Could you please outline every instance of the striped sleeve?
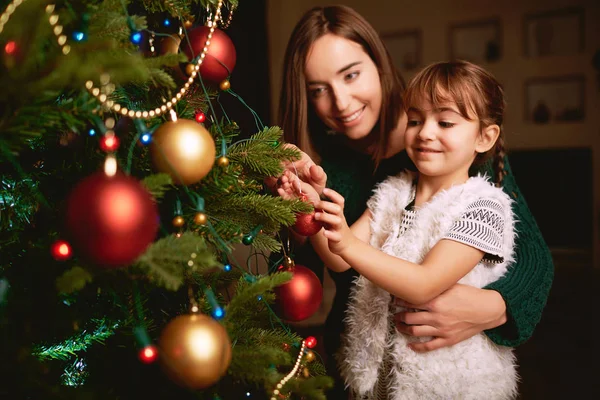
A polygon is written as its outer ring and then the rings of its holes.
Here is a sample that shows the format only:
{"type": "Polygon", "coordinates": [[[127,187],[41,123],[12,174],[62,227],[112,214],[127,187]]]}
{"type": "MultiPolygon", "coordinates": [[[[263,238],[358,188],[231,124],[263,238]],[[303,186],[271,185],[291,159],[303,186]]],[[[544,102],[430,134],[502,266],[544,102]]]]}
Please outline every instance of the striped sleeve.
{"type": "Polygon", "coordinates": [[[458,220],[456,220],[449,231],[443,238],[459,242],[483,251],[485,254],[484,261],[495,263],[503,262],[504,249],[503,248],[504,240],[503,236],[504,228],[504,209],[501,203],[494,199],[488,198],[482,198],[470,204],[458,220]]]}

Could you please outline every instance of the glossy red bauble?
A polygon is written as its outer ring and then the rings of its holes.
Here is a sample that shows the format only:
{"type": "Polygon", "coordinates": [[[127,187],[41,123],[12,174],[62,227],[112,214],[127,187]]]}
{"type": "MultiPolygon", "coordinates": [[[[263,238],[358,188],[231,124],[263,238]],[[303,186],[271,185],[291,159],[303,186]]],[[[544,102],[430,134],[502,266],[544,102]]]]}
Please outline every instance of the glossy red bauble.
{"type": "Polygon", "coordinates": [[[313,211],[312,213],[300,214],[296,214],[296,221],[292,228],[295,232],[303,236],[311,236],[319,232],[323,226],[322,222],[315,220],[315,214],[313,211]]]}
{"type": "Polygon", "coordinates": [[[319,309],[323,296],[323,289],[320,281],[313,271],[301,265],[296,265],[288,268],[283,266],[279,267],[278,271],[287,271],[292,272],[293,276],[291,280],[280,286],[276,287],[274,291],[277,297],[275,305],[276,313],[283,319],[287,321],[301,321],[313,315],[319,309]]]}
{"type": "MultiPolygon", "coordinates": [[[[236,62],[236,51],[232,41],[222,30],[215,29],[208,47],[208,51],[200,68],[200,74],[203,80],[212,82],[217,84],[229,77],[235,66],[236,62]]],[[[191,45],[191,49],[187,40],[183,40],[180,46],[180,50],[186,54],[190,62],[201,54],[206,42],[210,29],[208,26],[198,26],[188,31],[189,42],[191,45]]]]}
{"type": "Polygon", "coordinates": [[[77,253],[101,266],[115,267],[129,265],[142,253],[155,238],[158,228],[158,210],[149,192],[135,179],[119,173],[114,176],[108,176],[102,171],[84,179],[71,192],[67,201],[66,226],[71,236],[71,242],[77,253]]]}

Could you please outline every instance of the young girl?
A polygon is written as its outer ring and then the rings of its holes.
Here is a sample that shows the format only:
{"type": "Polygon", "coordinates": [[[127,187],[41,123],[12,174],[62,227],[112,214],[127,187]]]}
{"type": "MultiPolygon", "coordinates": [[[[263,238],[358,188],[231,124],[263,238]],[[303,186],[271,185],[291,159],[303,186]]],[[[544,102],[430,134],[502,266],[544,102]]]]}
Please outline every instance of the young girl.
{"type": "MultiPolygon", "coordinates": [[[[458,282],[481,288],[500,278],[513,262],[515,236],[511,200],[501,189],[491,184],[485,176],[468,177],[472,166],[503,153],[501,138],[504,106],[503,90],[497,80],[483,69],[468,62],[458,61],[432,64],[411,80],[405,95],[405,108],[409,117],[404,140],[407,152],[419,173],[404,172],[387,179],[377,187],[364,214],[349,229],[344,216],[344,198],[330,188],[322,191],[331,201],[317,201],[316,193],[307,185],[293,185],[297,192],[301,187],[315,200],[316,218],[325,224],[325,228],[310,240],[328,268],[340,272],[353,267],[360,275],[352,292],[347,315],[347,333],[340,357],[342,375],[358,399],[507,399],[516,396],[517,376],[513,349],[495,344],[481,333],[455,345],[427,353],[417,353],[407,345],[416,340],[428,340],[400,333],[393,327],[391,315],[397,311],[396,298],[414,304],[425,304],[458,282]]],[[[288,197],[292,189],[288,183],[280,192],[288,197]]]]}

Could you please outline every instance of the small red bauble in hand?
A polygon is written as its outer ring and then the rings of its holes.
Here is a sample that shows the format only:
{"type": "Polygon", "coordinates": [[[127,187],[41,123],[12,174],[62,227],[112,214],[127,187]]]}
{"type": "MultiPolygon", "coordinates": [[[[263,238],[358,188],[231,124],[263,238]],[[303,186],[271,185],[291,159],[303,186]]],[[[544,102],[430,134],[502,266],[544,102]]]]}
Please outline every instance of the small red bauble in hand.
{"type": "MultiPolygon", "coordinates": [[[[305,236],[311,236],[316,234],[320,231],[323,226],[323,223],[315,219],[315,212],[319,210],[316,210],[310,213],[300,213],[296,215],[296,223],[292,226],[292,230],[300,235],[305,236]]],[[[302,201],[308,201],[305,195],[301,197],[302,201]]]]}

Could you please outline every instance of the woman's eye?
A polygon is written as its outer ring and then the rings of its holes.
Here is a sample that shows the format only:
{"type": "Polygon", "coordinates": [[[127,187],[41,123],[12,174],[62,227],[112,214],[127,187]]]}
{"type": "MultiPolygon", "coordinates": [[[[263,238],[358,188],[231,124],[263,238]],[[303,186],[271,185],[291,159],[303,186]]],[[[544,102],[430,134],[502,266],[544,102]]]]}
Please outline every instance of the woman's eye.
{"type": "Polygon", "coordinates": [[[455,124],[450,122],[444,121],[440,121],[439,124],[442,128],[450,128],[454,126],[455,124]]]}
{"type": "Polygon", "coordinates": [[[350,80],[354,80],[356,78],[360,75],[360,72],[358,71],[353,71],[355,72],[351,72],[345,75],[345,79],[348,81],[350,80]]]}
{"type": "Polygon", "coordinates": [[[325,93],[326,91],[326,89],[322,87],[318,87],[320,88],[316,88],[310,89],[310,93],[311,97],[318,97],[325,93]]]}

